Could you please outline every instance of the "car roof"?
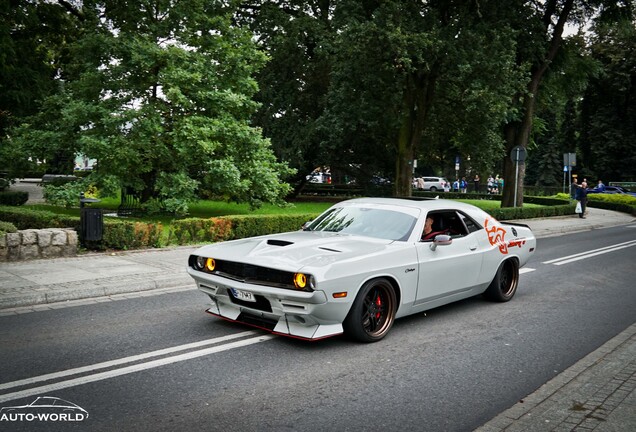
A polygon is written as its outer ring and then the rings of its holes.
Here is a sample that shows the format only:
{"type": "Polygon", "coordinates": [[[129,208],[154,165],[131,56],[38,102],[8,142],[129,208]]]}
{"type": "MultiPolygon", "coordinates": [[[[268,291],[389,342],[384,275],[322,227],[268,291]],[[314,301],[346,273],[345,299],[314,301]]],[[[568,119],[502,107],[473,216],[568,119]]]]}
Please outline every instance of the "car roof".
{"type": "Polygon", "coordinates": [[[429,211],[433,210],[450,209],[448,208],[472,212],[482,210],[470,204],[460,202],[452,200],[442,199],[417,199],[395,198],[358,198],[341,202],[339,205],[358,205],[367,203],[371,204],[393,206],[401,206],[429,211]]]}

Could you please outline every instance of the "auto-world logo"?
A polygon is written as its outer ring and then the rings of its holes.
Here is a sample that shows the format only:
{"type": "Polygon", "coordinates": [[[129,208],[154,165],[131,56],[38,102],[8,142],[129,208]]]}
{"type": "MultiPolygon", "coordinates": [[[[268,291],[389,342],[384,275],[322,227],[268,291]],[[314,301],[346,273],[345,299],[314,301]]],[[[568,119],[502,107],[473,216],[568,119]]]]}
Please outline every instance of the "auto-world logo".
{"type": "Polygon", "coordinates": [[[0,408],[0,422],[81,422],[89,417],[88,411],[73,403],[59,398],[47,396],[37,397],[31,404],[19,406],[10,406],[0,408]]]}

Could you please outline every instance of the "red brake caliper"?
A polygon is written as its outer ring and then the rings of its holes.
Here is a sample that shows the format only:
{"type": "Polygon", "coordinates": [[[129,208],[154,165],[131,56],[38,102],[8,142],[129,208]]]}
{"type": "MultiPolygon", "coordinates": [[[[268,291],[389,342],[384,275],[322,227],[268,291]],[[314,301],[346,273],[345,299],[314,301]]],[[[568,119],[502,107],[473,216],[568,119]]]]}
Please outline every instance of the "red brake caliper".
{"type": "Polygon", "coordinates": [[[381,311],[382,303],[380,295],[378,294],[375,302],[377,307],[376,318],[376,319],[380,319],[381,315],[381,311]]]}

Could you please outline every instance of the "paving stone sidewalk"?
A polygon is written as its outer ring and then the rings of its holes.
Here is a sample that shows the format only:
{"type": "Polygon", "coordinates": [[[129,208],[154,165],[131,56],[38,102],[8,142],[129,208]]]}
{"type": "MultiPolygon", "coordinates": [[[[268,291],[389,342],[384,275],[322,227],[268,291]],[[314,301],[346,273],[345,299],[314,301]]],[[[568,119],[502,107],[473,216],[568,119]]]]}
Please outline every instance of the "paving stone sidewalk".
{"type": "Polygon", "coordinates": [[[636,430],[636,323],[581,360],[545,384],[536,391],[476,430],[476,432],[553,432],[587,431],[612,432],[632,432],[636,430]]]}

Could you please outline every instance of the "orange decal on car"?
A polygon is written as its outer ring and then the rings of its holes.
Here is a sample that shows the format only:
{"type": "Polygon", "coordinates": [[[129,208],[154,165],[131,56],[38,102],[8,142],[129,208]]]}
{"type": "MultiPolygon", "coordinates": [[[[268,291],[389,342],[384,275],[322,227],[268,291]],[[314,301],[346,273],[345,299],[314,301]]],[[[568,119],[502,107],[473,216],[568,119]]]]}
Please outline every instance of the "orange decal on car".
{"type": "Polygon", "coordinates": [[[490,219],[485,219],[484,227],[487,233],[490,244],[494,246],[498,246],[499,249],[502,254],[508,254],[508,249],[504,239],[506,232],[504,229],[493,224],[490,228],[489,225],[490,219]]]}

